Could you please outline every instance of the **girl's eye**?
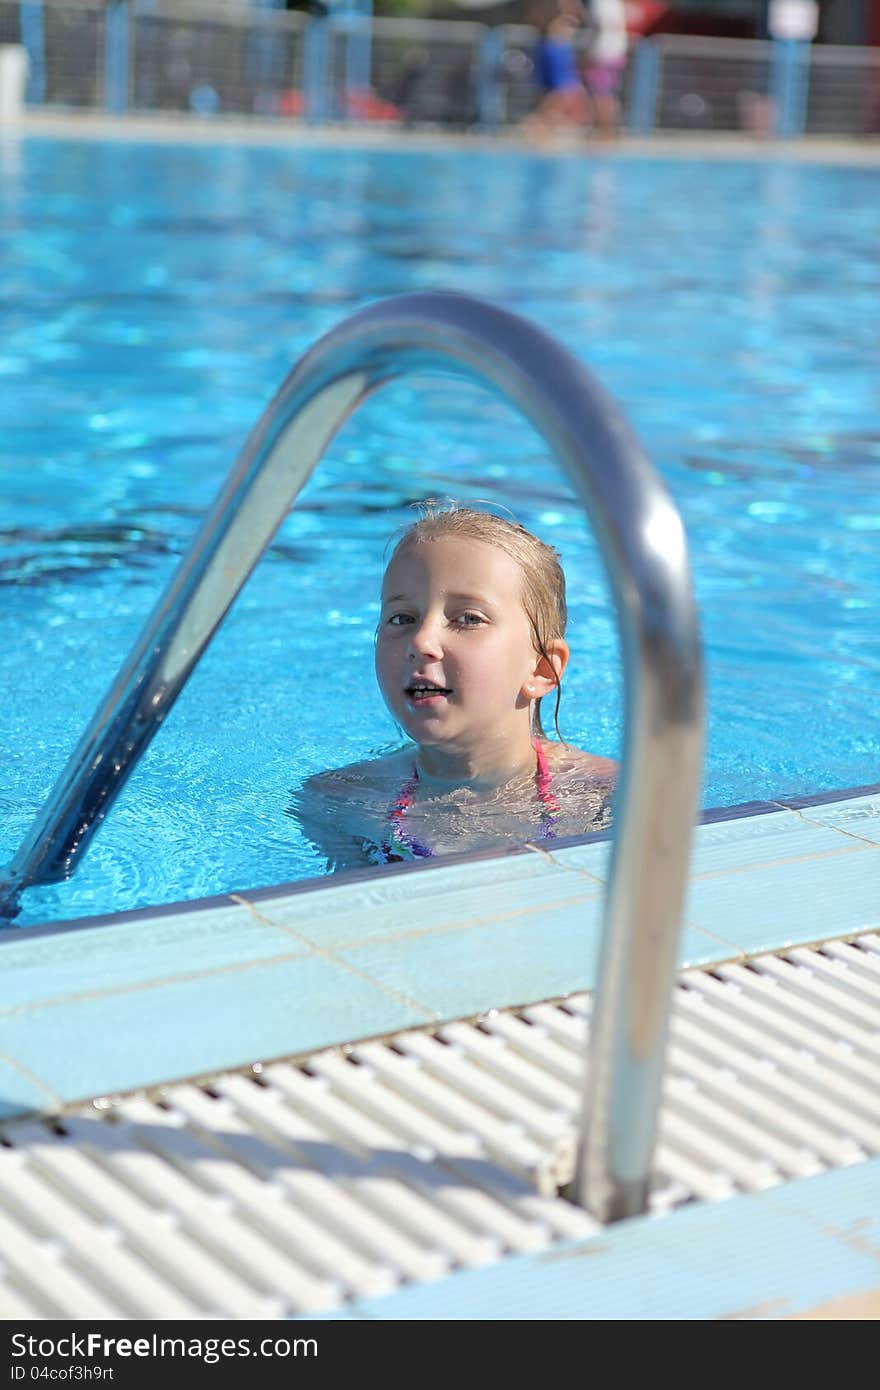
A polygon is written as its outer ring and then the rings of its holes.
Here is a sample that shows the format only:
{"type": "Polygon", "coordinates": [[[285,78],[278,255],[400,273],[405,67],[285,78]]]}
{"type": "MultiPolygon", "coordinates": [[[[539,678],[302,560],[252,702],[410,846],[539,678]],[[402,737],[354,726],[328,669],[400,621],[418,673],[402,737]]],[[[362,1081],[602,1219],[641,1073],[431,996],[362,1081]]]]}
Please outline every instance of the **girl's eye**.
{"type": "Polygon", "coordinates": [[[460,615],[457,620],[459,625],[465,627],[475,627],[481,625],[486,621],[481,614],[472,612],[467,612],[460,615]]]}
{"type": "Polygon", "coordinates": [[[393,613],[387,620],[387,625],[392,626],[401,626],[412,622],[412,616],[406,613],[393,613]]]}

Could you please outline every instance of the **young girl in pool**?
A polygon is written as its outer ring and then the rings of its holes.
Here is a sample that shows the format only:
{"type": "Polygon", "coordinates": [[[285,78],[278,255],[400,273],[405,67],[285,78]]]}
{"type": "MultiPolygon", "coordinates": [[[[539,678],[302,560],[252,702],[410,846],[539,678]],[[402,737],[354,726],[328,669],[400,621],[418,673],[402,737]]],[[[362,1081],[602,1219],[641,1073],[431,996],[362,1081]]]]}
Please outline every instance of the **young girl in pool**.
{"type": "Polygon", "coordinates": [[[567,665],[565,581],[557,552],[522,527],[496,515],[458,506],[438,510],[426,503],[422,517],[403,532],[384,574],[375,653],[376,675],[386,706],[412,742],[395,753],[329,771],[308,780],[298,813],[308,835],[326,855],[331,868],[425,858],[449,852],[528,842],[551,844],[557,837],[603,829],[609,822],[615,763],[546,738],[541,723],[541,701],[554,695],[558,714],[562,678],[567,665]]]}

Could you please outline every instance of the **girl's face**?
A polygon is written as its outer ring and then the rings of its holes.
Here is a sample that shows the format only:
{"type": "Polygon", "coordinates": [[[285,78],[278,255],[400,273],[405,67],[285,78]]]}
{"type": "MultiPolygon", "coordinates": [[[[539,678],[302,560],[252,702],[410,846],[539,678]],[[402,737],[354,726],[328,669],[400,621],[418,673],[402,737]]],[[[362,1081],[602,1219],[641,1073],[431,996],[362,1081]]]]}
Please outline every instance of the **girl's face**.
{"type": "Polygon", "coordinates": [[[381,613],[376,646],[376,670],[381,692],[392,715],[416,743],[463,750],[479,741],[529,737],[529,703],[554,685],[538,673],[542,660],[534,649],[530,624],[522,603],[522,575],[519,565],[503,551],[487,543],[463,537],[443,536],[407,544],[393,557],[384,576],[381,613]]]}

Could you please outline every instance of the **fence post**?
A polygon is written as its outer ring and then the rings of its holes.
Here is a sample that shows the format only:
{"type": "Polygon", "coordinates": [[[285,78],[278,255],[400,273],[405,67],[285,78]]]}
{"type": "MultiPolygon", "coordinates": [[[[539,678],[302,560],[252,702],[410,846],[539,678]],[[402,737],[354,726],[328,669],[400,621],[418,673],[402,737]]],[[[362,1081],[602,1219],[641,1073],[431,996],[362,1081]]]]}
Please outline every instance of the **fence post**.
{"type": "Polygon", "coordinates": [[[20,7],[20,26],[21,40],[27,51],[28,57],[28,73],[25,92],[26,104],[42,104],[46,99],[46,89],[45,34],[43,0],[22,0],[20,7]]]}
{"type": "Polygon", "coordinates": [[[345,71],[345,117],[350,120],[367,114],[365,103],[371,89],[372,37],[372,0],[349,0],[346,10],[345,71]]]}
{"type": "Polygon", "coordinates": [[[500,77],[502,60],[505,46],[503,27],[498,26],[485,29],[480,41],[477,54],[476,103],[478,127],[490,131],[495,131],[501,122],[503,113],[503,97],[500,77]]]}
{"type": "Polygon", "coordinates": [[[302,76],[303,90],[303,113],[308,124],[319,124],[327,120],[327,83],[330,27],[331,21],[325,16],[315,16],[309,22],[304,35],[302,76]]]}
{"type": "Polygon", "coordinates": [[[773,134],[780,139],[789,139],[801,137],[805,130],[811,47],[809,41],[793,38],[782,38],[773,40],[771,63],[771,79],[773,134]]]}
{"type": "Polygon", "coordinates": [[[255,0],[254,7],[256,12],[253,21],[248,27],[245,51],[245,72],[246,80],[252,89],[251,106],[258,115],[273,114],[277,107],[278,94],[283,82],[285,52],[277,32],[262,21],[261,15],[268,11],[283,10],[283,0],[255,0]]]}
{"type": "Polygon", "coordinates": [[[655,40],[642,39],[635,45],[633,63],[633,76],[630,91],[628,129],[631,134],[649,134],[655,129],[657,100],[659,88],[660,64],[660,46],[655,40]]]}
{"type": "Polygon", "coordinates": [[[111,114],[122,114],[128,107],[129,33],[128,4],[117,1],[105,9],[104,54],[104,110],[111,114]]]}

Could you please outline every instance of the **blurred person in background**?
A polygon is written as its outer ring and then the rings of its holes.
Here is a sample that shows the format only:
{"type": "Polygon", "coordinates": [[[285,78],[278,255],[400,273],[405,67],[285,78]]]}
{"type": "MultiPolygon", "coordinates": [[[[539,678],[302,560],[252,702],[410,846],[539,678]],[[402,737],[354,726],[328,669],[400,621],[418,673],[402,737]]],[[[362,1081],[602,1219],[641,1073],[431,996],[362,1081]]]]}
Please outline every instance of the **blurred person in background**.
{"type": "Polygon", "coordinates": [[[551,9],[536,19],[541,34],[534,52],[534,76],[540,92],[537,105],[523,124],[527,131],[539,135],[569,127],[584,127],[589,120],[590,108],[580,71],[574,41],[576,31],[584,22],[585,16],[581,0],[556,0],[551,9]]]}
{"type": "Polygon", "coordinates": [[[593,125],[596,133],[603,138],[614,138],[620,133],[621,111],[619,92],[628,54],[628,38],[624,0],[590,0],[589,21],[591,30],[585,76],[593,125]]]}

